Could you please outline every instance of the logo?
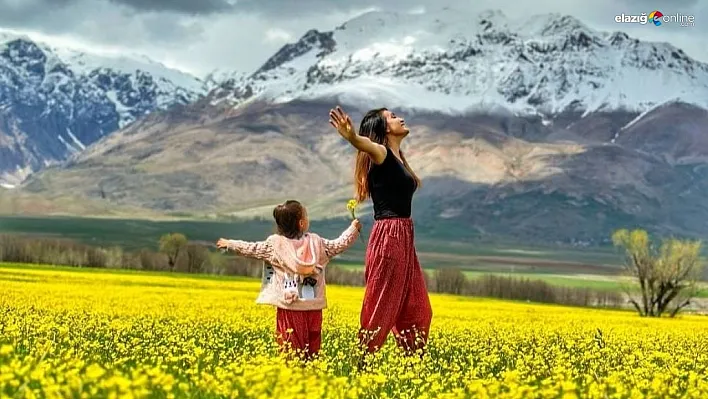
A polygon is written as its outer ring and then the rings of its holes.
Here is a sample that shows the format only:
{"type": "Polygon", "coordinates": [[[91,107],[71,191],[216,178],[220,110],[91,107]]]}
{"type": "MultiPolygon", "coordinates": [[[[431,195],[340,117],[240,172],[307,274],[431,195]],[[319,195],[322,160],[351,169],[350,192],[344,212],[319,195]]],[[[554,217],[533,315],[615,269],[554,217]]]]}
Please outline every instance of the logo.
{"type": "Polygon", "coordinates": [[[654,25],[659,26],[662,24],[661,19],[663,15],[660,11],[656,10],[650,13],[648,18],[649,20],[650,21],[654,23],[654,25]]]}
{"type": "Polygon", "coordinates": [[[634,15],[630,14],[621,14],[615,16],[615,23],[636,23],[644,25],[650,23],[656,26],[660,26],[670,24],[677,24],[683,27],[693,27],[695,24],[695,17],[692,15],[686,15],[678,13],[672,14],[663,14],[660,10],[655,10],[648,14],[644,13],[634,15]]]}

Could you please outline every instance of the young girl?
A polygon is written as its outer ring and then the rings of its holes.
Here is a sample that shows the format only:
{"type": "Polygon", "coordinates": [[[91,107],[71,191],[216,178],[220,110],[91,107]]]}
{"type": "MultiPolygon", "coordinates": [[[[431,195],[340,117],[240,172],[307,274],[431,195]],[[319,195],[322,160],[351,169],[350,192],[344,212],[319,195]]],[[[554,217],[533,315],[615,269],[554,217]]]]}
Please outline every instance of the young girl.
{"type": "Polygon", "coordinates": [[[277,234],[270,235],[265,241],[249,242],[237,240],[220,239],[217,243],[217,248],[231,250],[242,256],[263,260],[264,264],[263,284],[256,303],[274,305],[277,309],[276,331],[281,348],[285,349],[286,344],[295,350],[303,352],[306,358],[310,358],[318,353],[321,343],[322,309],[327,307],[324,268],[332,258],[348,249],[358,237],[361,227],[360,222],[355,219],[347,229],[336,240],[328,240],[308,231],[310,225],[306,210],[298,201],[290,200],[274,208],[273,215],[277,228],[277,234]]]}

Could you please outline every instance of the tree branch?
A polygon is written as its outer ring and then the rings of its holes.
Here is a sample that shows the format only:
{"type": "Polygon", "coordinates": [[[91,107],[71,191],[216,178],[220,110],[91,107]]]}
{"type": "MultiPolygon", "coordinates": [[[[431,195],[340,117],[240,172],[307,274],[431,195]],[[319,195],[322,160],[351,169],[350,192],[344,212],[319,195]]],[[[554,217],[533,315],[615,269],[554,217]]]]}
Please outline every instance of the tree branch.
{"type": "Polygon", "coordinates": [[[688,298],[682,303],[676,306],[670,314],[670,317],[675,317],[678,312],[683,308],[687,306],[691,303],[691,298],[688,298]]]}

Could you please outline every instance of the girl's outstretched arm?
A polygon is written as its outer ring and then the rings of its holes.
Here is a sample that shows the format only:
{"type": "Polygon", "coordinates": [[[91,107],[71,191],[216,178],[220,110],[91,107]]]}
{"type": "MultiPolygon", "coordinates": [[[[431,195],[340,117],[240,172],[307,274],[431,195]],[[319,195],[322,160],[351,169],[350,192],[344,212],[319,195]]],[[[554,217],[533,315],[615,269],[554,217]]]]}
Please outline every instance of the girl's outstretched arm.
{"type": "Polygon", "coordinates": [[[333,240],[323,239],[326,257],[331,258],[345,251],[352,246],[356,239],[357,239],[361,229],[361,224],[358,219],[354,219],[351,224],[338,238],[333,240]]]}
{"type": "Polygon", "coordinates": [[[272,244],[269,240],[253,242],[238,240],[221,239],[217,243],[217,247],[219,248],[233,251],[239,255],[250,258],[268,261],[271,259],[273,252],[272,244]]]}

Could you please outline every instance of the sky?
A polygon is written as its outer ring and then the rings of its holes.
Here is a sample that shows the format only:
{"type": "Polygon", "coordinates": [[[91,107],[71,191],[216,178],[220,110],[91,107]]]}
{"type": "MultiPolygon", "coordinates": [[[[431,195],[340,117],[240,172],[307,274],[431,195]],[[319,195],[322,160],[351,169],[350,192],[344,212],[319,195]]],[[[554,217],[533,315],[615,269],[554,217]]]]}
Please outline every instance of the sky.
{"type": "Polygon", "coordinates": [[[296,41],[309,29],[329,31],[361,13],[373,10],[403,12],[421,12],[444,6],[459,8],[472,17],[483,10],[498,9],[511,18],[523,18],[551,12],[573,15],[594,29],[611,31],[620,30],[640,39],[667,42],[681,48],[692,57],[708,62],[708,41],[700,38],[708,38],[708,0],[533,0],[424,0],[358,0],[354,1],[332,0],[0,0],[0,27],[56,44],[100,52],[127,52],[144,54],[167,65],[202,77],[213,70],[253,72],[285,44],[296,41]],[[679,14],[695,16],[695,27],[682,27],[672,24],[659,27],[635,24],[619,24],[615,22],[615,15],[648,13],[657,9],[666,14],[679,14]]]}

